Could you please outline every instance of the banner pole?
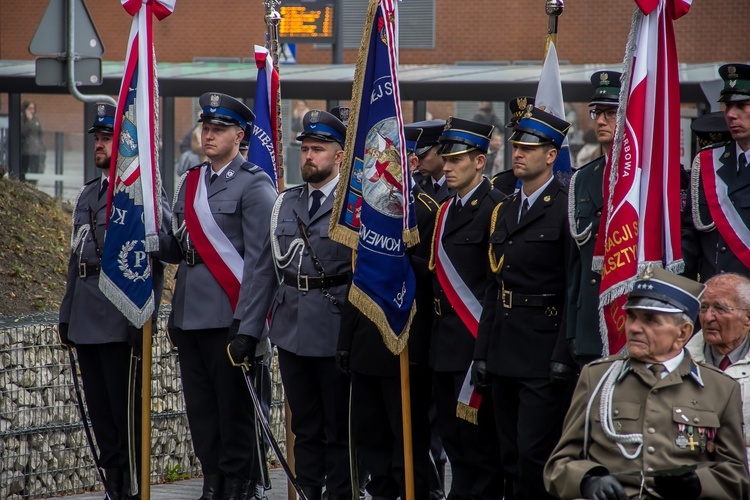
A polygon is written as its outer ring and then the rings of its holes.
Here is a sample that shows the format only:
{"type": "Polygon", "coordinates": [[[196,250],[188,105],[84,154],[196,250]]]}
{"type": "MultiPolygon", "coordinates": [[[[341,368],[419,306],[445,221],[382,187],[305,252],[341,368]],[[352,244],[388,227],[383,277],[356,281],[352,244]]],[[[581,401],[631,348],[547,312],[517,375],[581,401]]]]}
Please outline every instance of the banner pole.
{"type": "Polygon", "coordinates": [[[275,7],[281,5],[281,0],[264,0],[263,3],[267,10],[265,16],[265,20],[267,27],[267,40],[266,47],[269,51],[272,57],[273,63],[273,67],[279,76],[279,83],[276,96],[277,106],[276,112],[277,124],[277,140],[274,145],[276,154],[277,168],[277,185],[279,193],[284,190],[284,166],[282,122],[281,84],[280,80],[279,61],[280,50],[279,31],[281,16],[275,7]]]}
{"type": "Polygon", "coordinates": [[[404,458],[405,490],[406,500],[415,500],[414,481],[414,467],[412,441],[412,424],[411,411],[410,380],[408,344],[406,345],[400,355],[401,393],[403,438],[404,458]]]}
{"type": "Polygon", "coordinates": [[[545,9],[548,16],[548,31],[545,40],[545,48],[544,50],[543,63],[546,58],[549,50],[550,42],[557,46],[558,22],[558,17],[562,14],[564,7],[564,0],[546,0],[545,9]]]}
{"type": "Polygon", "coordinates": [[[142,384],[141,407],[142,411],[141,426],[142,430],[141,449],[142,464],[141,471],[141,500],[150,500],[151,444],[151,376],[152,354],[151,348],[152,342],[152,318],[150,317],[143,327],[142,360],[142,384]]]}

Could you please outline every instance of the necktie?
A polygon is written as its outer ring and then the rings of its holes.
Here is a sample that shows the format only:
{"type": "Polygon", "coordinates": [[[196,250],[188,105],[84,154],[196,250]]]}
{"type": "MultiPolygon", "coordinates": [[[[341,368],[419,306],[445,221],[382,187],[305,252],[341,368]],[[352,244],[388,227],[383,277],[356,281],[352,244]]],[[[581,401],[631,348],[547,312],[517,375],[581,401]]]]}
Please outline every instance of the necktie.
{"type": "Polygon", "coordinates": [[[460,199],[456,199],[455,206],[456,210],[459,211],[462,209],[463,205],[460,199]]]}
{"type": "Polygon", "coordinates": [[[719,368],[723,371],[724,371],[730,366],[731,362],[729,356],[724,356],[722,360],[720,361],[719,368]]]}
{"type": "Polygon", "coordinates": [[[656,377],[657,381],[662,379],[662,374],[666,371],[666,367],[663,364],[659,363],[655,363],[650,366],[649,369],[656,377]]]}
{"type": "Polygon", "coordinates": [[[743,172],[747,166],[747,158],[745,153],[744,152],[739,155],[738,160],[738,171],[737,175],[740,176],[743,172]]]}
{"type": "Polygon", "coordinates": [[[312,198],[312,203],[309,210],[309,217],[312,218],[316,212],[317,212],[321,205],[321,199],[323,195],[322,191],[318,190],[314,190],[309,194],[312,198]]]}
{"type": "Polygon", "coordinates": [[[102,196],[107,192],[108,186],[108,179],[104,179],[104,181],[102,183],[100,190],[98,194],[98,198],[101,199],[102,196]]]}
{"type": "Polygon", "coordinates": [[[433,185],[434,191],[436,193],[438,192],[440,188],[440,184],[437,182],[436,181],[433,185]]]}
{"type": "Polygon", "coordinates": [[[218,174],[214,172],[210,177],[209,184],[213,184],[214,181],[218,178],[218,174]]]}
{"type": "Polygon", "coordinates": [[[526,198],[523,203],[521,209],[520,217],[519,218],[519,222],[525,216],[529,209],[529,203],[528,198],[526,198]]]}

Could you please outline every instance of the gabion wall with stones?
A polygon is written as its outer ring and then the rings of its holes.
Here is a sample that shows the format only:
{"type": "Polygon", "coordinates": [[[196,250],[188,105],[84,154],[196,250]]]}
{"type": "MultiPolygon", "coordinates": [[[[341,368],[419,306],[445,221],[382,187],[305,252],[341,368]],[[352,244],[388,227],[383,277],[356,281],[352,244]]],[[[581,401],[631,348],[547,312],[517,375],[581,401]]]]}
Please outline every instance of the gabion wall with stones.
{"type": "MultiPolygon", "coordinates": [[[[15,319],[0,317],[0,477],[0,499],[14,500],[40,498],[102,489],[88,446],[79,414],[67,351],[59,346],[56,330],[57,314],[44,314],[15,319]]],[[[185,410],[176,351],[171,350],[165,331],[168,308],[161,311],[152,349],[152,445],[151,483],[155,483],[201,475],[200,465],[193,451],[185,410]]],[[[283,392],[274,356],[271,367],[273,395],[271,422],[273,432],[285,454],[285,437],[283,392]]],[[[277,459],[270,450],[268,458],[273,465],[277,459]]]]}

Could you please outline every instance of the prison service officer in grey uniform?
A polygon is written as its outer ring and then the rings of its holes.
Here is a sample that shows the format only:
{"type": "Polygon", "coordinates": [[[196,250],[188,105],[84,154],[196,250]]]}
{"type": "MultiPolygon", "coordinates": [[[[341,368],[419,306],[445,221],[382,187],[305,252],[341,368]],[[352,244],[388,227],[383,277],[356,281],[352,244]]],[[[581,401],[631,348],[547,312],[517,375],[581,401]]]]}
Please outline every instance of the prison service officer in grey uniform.
{"type": "MultiPolygon", "coordinates": [[[[59,333],[62,346],[75,346],[89,413],[100,456],[100,464],[104,470],[108,489],[116,499],[132,498],[129,477],[129,468],[139,471],[139,465],[128,463],[128,389],[131,351],[140,358],[142,332],[131,325],[125,317],[99,290],[100,259],[103,251],[106,223],[107,189],[116,107],[109,104],[96,104],[97,113],[89,133],[94,135],[95,164],[101,171],[100,175],[86,183],[79,193],[73,213],[73,229],[66,291],[59,310],[59,333]]],[[[155,309],[154,320],[157,314],[163,287],[163,264],[155,259],[152,264],[155,309]]],[[[166,195],[162,195],[162,231],[166,233],[171,217],[166,195]]],[[[140,405],[132,410],[139,422],[140,405]]],[[[133,439],[140,437],[138,424],[133,439]]],[[[139,455],[140,444],[134,448],[139,455]]]]}
{"type": "Polygon", "coordinates": [[[244,498],[256,463],[252,451],[255,446],[252,403],[241,371],[231,366],[226,354],[230,331],[235,330],[247,302],[248,285],[254,280],[254,268],[264,244],[268,239],[270,213],[276,193],[269,176],[258,167],[244,160],[238,150],[245,128],[255,117],[243,103],[225,94],[210,92],[201,96],[199,102],[203,111],[198,121],[202,123],[201,144],[209,161],[189,169],[181,178],[176,191],[171,238],[162,246],[172,262],[179,262],[170,321],[172,338],[178,350],[187,414],[194,447],[204,474],[203,500],[244,498]],[[194,198],[203,206],[202,212],[188,201],[194,198]],[[233,272],[220,272],[223,266],[235,265],[233,272]],[[220,249],[228,256],[226,260],[218,258],[220,249]],[[201,223],[191,224],[192,215],[201,223]],[[215,240],[207,239],[213,230],[215,240]],[[234,282],[227,279],[227,275],[234,277],[234,282]]]}
{"type": "Polygon", "coordinates": [[[320,500],[324,485],[329,499],[351,498],[351,488],[348,452],[348,378],[335,366],[335,356],[343,306],[351,273],[351,252],[349,248],[330,239],[328,231],[347,129],[339,119],[322,110],[310,110],[303,118],[304,131],[296,138],[301,142],[301,167],[304,184],[284,191],[276,201],[271,222],[271,240],[263,250],[238,336],[230,345],[230,358],[239,363],[253,352],[255,343],[263,334],[266,318],[270,310],[270,341],[277,345],[279,364],[283,385],[291,409],[297,479],[309,500],[320,500]]]}

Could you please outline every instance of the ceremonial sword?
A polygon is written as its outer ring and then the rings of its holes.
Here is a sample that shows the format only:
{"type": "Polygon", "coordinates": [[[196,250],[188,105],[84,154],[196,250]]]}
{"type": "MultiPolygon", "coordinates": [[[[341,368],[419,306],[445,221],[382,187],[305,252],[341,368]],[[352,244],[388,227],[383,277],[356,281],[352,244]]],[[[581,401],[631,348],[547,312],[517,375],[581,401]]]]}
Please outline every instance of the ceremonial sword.
{"type": "Polygon", "coordinates": [[[133,496],[137,496],[139,492],[139,483],[137,475],[136,453],[135,410],[137,383],[137,373],[138,369],[137,364],[138,359],[132,346],[131,351],[129,367],[128,392],[128,407],[127,416],[128,420],[127,424],[128,438],[128,454],[130,481],[130,491],[133,496]]]}

